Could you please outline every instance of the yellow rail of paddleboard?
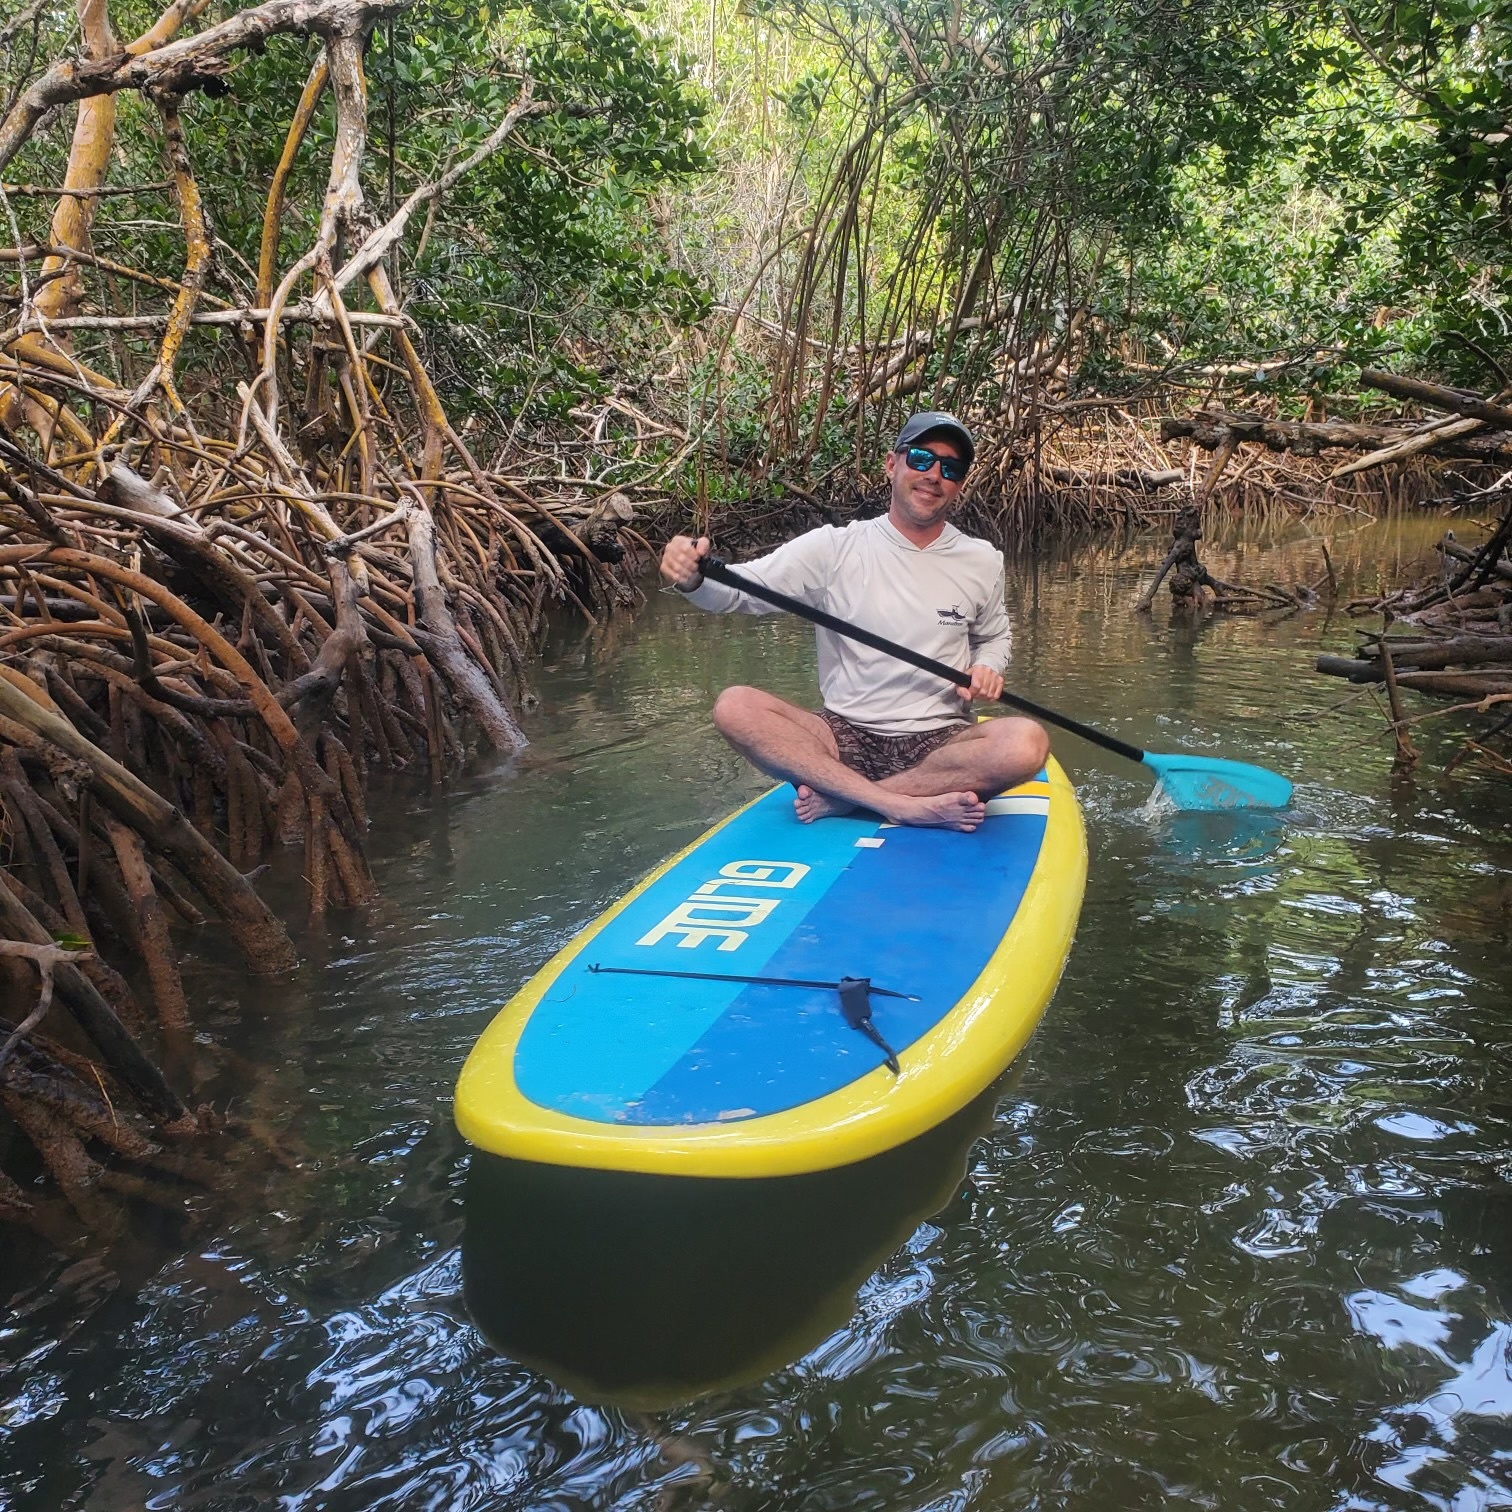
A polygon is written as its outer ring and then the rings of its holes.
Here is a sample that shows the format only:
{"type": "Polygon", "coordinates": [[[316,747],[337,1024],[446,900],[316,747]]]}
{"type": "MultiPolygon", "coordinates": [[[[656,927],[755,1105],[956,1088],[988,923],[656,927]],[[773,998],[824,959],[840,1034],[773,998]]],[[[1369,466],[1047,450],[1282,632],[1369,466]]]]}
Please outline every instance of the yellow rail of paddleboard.
{"type": "MultiPolygon", "coordinates": [[[[563,970],[614,917],[707,837],[673,856],[557,953],[496,1016],[470,1052],[456,1088],[454,1118],[463,1137],[484,1151],[521,1160],[601,1169],[707,1177],[756,1178],[796,1174],[851,1164],[901,1144],[942,1122],[988,1086],[1013,1060],[1031,1037],[1059,981],[1079,918],[1087,867],[1085,832],[1073,787],[1053,757],[1048,762],[1049,813],[1039,857],[1011,925],[975,982],[952,1011],[899,1055],[900,1076],[880,1066],[841,1089],[794,1109],[732,1123],[653,1127],[598,1123],[542,1108],[518,1091],[513,1074],[515,1050],[529,1016],[563,970]]],[[[1045,791],[1046,783],[1031,783],[1013,791],[1045,791]]]]}

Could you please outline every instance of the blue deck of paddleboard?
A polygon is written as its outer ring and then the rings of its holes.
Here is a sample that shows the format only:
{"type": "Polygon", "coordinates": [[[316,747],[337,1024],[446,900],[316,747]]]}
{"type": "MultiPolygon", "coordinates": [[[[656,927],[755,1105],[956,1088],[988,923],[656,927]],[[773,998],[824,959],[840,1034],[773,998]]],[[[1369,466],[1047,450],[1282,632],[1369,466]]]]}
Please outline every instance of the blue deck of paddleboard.
{"type": "Polygon", "coordinates": [[[514,1061],[518,1090],[539,1106],[598,1122],[660,1126],[744,1119],[789,1109],[833,1092],[878,1066],[882,1052],[843,1020],[836,991],[590,972],[590,965],[833,981],[853,975],[920,1000],[872,996],[873,1020],[888,1043],[900,1053],[941,1020],[970,988],[1013,918],[1036,861],[1045,829],[1044,806],[1030,801],[1025,812],[994,815],[973,834],[880,825],[875,818],[846,817],[803,826],[793,816],[791,787],[770,794],[711,836],[622,911],[566,967],[540,1000],[522,1033],[514,1061]],[[775,905],[753,909],[740,898],[775,905]]]}

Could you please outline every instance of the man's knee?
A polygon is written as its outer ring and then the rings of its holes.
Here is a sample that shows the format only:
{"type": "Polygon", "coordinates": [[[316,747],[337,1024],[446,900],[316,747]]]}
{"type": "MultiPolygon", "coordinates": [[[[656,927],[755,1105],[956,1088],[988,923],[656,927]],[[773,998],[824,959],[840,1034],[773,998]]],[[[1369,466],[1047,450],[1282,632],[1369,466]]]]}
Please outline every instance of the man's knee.
{"type": "Polygon", "coordinates": [[[1050,745],[1048,734],[1040,724],[1027,718],[1013,717],[988,722],[987,728],[995,739],[1005,765],[1013,771],[1037,772],[1049,757],[1050,745]]]}
{"type": "Polygon", "coordinates": [[[1031,719],[1016,719],[1012,722],[1017,726],[1016,735],[1023,762],[1030,771],[1037,771],[1044,765],[1050,753],[1050,743],[1048,734],[1044,727],[1031,719]]]}
{"type": "Polygon", "coordinates": [[[770,696],[753,687],[736,685],[724,689],[717,697],[712,712],[713,723],[722,733],[727,734],[747,728],[752,720],[770,705],[770,696]]]}

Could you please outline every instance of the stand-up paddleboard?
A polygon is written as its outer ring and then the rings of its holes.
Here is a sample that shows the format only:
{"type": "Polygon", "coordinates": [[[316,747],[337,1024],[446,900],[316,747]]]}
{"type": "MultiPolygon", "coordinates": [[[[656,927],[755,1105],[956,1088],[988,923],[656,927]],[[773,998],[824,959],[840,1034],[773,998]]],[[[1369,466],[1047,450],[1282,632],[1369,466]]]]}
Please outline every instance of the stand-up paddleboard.
{"type": "Polygon", "coordinates": [[[934,1128],[903,1145],[849,1166],[768,1179],[733,1181],[556,1167],[475,1153],[467,1172],[461,1247],[463,1295],[473,1323],[497,1349],[565,1386],[579,1402],[655,1412],[752,1383],[802,1357],[853,1316],[857,1289],[924,1220],[944,1208],[962,1184],[972,1146],[990,1124],[1011,1073],[934,1128]]]}
{"type": "Polygon", "coordinates": [[[786,785],[754,801],[667,862],[560,951],[495,1018],[468,1055],[456,1092],[455,1121],[469,1142],[494,1154],[550,1164],[707,1177],[765,1177],[845,1166],[901,1144],[953,1115],[998,1076],[1028,1041],[1060,977],[1078,917],[1086,874],[1085,838],[1073,789],[1053,759],[1039,777],[990,801],[987,820],[973,833],[895,826],[867,814],[799,823],[786,785]]]}

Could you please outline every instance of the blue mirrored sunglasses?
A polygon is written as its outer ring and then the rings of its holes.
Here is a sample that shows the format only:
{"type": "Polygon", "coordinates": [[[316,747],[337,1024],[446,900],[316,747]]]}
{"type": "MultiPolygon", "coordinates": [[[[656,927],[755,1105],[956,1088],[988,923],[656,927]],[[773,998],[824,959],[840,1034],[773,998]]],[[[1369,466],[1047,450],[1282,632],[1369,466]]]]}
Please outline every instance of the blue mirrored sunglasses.
{"type": "Polygon", "coordinates": [[[942,480],[957,483],[964,481],[969,466],[963,459],[942,455],[924,446],[911,446],[903,449],[904,462],[912,470],[926,474],[935,463],[939,463],[942,480]]]}

